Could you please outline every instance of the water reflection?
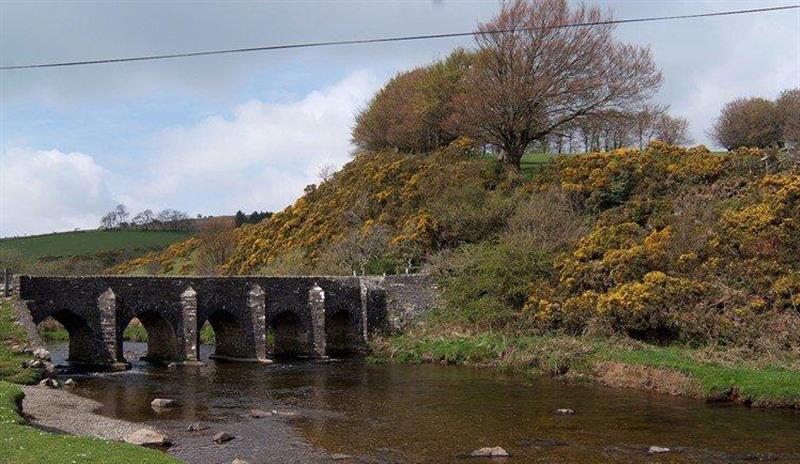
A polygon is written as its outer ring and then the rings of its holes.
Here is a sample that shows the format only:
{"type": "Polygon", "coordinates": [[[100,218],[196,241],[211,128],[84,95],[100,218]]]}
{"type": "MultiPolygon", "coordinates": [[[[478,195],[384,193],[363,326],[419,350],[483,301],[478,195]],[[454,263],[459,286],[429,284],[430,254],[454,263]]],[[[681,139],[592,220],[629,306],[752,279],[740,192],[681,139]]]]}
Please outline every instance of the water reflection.
{"type": "MultiPolygon", "coordinates": [[[[176,448],[177,456],[196,462],[217,462],[235,455],[251,462],[301,462],[322,459],[321,453],[313,453],[303,442],[325,452],[358,456],[350,462],[464,462],[457,456],[483,446],[502,446],[514,454],[513,462],[606,462],[723,463],[768,460],[772,462],[800,462],[800,413],[793,411],[766,411],[708,404],[704,402],[641,392],[582,386],[568,386],[545,379],[528,380],[515,376],[466,368],[431,366],[375,366],[361,362],[283,363],[268,366],[210,361],[205,368],[152,368],[137,361],[128,373],[94,375],[80,379],[78,393],[104,403],[101,413],[124,419],[152,423],[179,435],[193,421],[235,429],[238,439],[223,447],[208,446],[208,441],[192,436],[176,448]],[[178,398],[182,407],[158,414],[148,406],[154,397],[178,398]],[[260,420],[246,417],[251,408],[286,411],[294,414],[260,420]],[[655,457],[646,452],[651,444],[671,448],[673,452],[655,457]],[[555,408],[573,408],[578,414],[570,417],[554,415],[555,408]]],[[[134,344],[126,344],[126,349],[144,349],[134,344]]],[[[206,360],[209,350],[205,346],[200,353],[206,360]]]]}

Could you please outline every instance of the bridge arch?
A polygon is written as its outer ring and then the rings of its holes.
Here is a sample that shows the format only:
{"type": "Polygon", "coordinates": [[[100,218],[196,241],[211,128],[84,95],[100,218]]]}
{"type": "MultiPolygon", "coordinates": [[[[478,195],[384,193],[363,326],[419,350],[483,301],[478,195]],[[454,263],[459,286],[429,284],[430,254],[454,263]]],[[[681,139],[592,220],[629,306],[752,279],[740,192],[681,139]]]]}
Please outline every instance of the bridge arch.
{"type": "Polygon", "coordinates": [[[349,311],[341,310],[334,313],[326,313],[325,318],[326,346],[327,353],[331,356],[347,356],[355,354],[362,350],[363,338],[360,318],[349,311]]]}
{"type": "MultiPolygon", "coordinates": [[[[210,314],[205,320],[198,320],[197,325],[200,329],[207,321],[211,326],[215,336],[215,351],[210,357],[220,359],[232,358],[251,359],[255,359],[257,356],[255,347],[250,343],[243,342],[249,340],[251,336],[246,329],[245,322],[231,312],[224,309],[217,309],[210,314]]],[[[198,336],[197,343],[199,347],[200,342],[198,329],[198,336]]]]}
{"type": "Polygon", "coordinates": [[[129,326],[135,317],[144,328],[147,334],[147,354],[140,359],[155,363],[163,363],[180,360],[177,333],[173,323],[168,320],[160,311],[149,309],[138,311],[129,319],[118,325],[117,344],[117,360],[124,360],[123,342],[125,329],[129,326]]]}
{"type": "Polygon", "coordinates": [[[302,320],[293,311],[285,310],[272,317],[271,324],[274,335],[274,341],[273,352],[276,356],[287,357],[296,357],[305,354],[309,352],[309,341],[308,330],[304,325],[302,320]]]}
{"type": "Polygon", "coordinates": [[[66,330],[68,334],[68,361],[75,363],[91,363],[99,361],[103,357],[102,348],[102,342],[97,335],[91,324],[80,315],[66,309],[59,309],[34,320],[37,325],[51,318],[63,326],[66,330]]]}

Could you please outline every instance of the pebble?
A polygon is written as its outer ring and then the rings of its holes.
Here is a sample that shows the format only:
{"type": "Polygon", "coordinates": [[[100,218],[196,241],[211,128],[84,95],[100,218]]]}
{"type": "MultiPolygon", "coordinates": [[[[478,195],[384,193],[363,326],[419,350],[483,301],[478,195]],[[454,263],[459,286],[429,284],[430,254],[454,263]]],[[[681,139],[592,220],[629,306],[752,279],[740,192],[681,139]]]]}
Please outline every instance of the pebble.
{"type": "Polygon", "coordinates": [[[231,464],[250,464],[246,461],[238,458],[235,458],[232,462],[231,464]]]}
{"type": "Polygon", "coordinates": [[[176,406],[176,402],[171,399],[157,398],[151,402],[151,407],[156,408],[171,408],[176,406]]]}
{"type": "Polygon", "coordinates": [[[668,448],[656,446],[650,446],[648,450],[648,453],[653,454],[666,453],[670,451],[670,449],[668,448]]]}
{"type": "Polygon", "coordinates": [[[562,408],[564,409],[558,409],[556,410],[556,414],[561,415],[575,415],[576,413],[574,410],[566,408],[562,408]]]}
{"type": "Polygon", "coordinates": [[[341,460],[351,459],[353,457],[349,455],[342,453],[335,453],[330,456],[332,460],[336,461],[341,460]]]}
{"type": "Polygon", "coordinates": [[[73,379],[69,378],[64,382],[64,386],[69,387],[74,387],[76,383],[75,382],[73,379]]]}
{"type": "Polygon", "coordinates": [[[39,382],[39,385],[54,389],[60,388],[60,384],[58,380],[51,378],[46,378],[39,382]]]}
{"type": "Polygon", "coordinates": [[[254,418],[260,418],[269,417],[273,415],[274,411],[270,412],[258,409],[252,409],[249,413],[250,416],[254,418]]]}
{"type": "Polygon", "coordinates": [[[486,447],[478,449],[469,454],[472,457],[509,457],[510,453],[503,448],[498,446],[499,447],[486,447]]]}
{"type": "Polygon", "coordinates": [[[190,432],[205,430],[207,427],[199,422],[194,422],[188,426],[186,430],[190,432]]]}

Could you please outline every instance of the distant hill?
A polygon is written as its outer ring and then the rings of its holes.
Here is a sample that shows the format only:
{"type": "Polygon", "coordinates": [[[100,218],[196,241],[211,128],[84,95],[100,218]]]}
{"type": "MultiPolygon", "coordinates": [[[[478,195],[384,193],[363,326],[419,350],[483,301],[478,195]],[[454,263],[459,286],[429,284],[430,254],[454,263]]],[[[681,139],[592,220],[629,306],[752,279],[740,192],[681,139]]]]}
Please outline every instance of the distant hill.
{"type": "Polygon", "coordinates": [[[16,249],[27,258],[35,260],[45,258],[62,258],[120,250],[149,249],[163,248],[187,238],[191,232],[187,231],[155,231],[133,230],[91,230],[59,233],[0,239],[0,249],[16,249]]]}

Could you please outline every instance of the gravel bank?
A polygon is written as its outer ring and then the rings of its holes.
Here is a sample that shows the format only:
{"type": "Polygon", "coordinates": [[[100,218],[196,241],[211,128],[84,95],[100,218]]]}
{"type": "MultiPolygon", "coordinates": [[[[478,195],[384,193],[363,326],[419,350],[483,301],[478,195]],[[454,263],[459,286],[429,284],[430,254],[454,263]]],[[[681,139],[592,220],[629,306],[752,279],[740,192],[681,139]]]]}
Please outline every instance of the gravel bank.
{"type": "Polygon", "coordinates": [[[95,401],[78,396],[63,390],[56,390],[38,386],[20,386],[25,394],[23,402],[23,412],[30,424],[44,429],[76,435],[121,441],[128,434],[141,429],[154,429],[139,424],[98,415],[92,412],[103,405],[95,401]]]}

